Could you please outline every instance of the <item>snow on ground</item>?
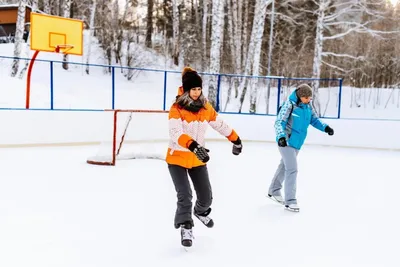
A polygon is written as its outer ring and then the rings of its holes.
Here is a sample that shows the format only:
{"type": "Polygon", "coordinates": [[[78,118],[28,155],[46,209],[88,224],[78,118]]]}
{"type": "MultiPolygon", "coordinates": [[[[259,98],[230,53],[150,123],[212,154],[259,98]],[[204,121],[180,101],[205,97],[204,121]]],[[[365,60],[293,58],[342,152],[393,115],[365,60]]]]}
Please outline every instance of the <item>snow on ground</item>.
{"type": "MultiPolygon", "coordinates": [[[[275,145],[260,143],[245,143],[243,153],[237,157],[231,155],[231,143],[208,142],[207,146],[211,151],[211,160],[208,166],[214,192],[213,215],[216,227],[208,229],[196,221],[194,246],[189,253],[181,249],[179,231],[174,229],[173,223],[176,201],[175,192],[165,162],[157,160],[141,160],[121,161],[114,167],[95,166],[86,164],[86,158],[96,153],[97,147],[64,147],[1,149],[0,158],[2,165],[2,174],[0,180],[0,266],[15,267],[29,267],[132,266],[278,266],[284,267],[391,266],[399,266],[400,262],[396,254],[399,237],[400,216],[396,209],[399,180],[396,175],[399,152],[329,148],[325,147],[305,146],[299,155],[298,197],[301,213],[291,213],[265,197],[267,188],[279,161],[279,155],[275,145]]],[[[159,145],[158,149],[164,152],[165,145],[159,145]]]]}

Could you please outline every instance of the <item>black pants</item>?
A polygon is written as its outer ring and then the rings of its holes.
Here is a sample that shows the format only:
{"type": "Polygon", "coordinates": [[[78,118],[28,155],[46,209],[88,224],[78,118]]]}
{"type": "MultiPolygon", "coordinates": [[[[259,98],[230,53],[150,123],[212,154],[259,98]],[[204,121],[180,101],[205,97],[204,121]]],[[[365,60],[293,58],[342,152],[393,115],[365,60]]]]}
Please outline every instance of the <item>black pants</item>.
{"type": "Polygon", "coordinates": [[[195,189],[197,199],[195,205],[194,210],[197,214],[201,214],[209,209],[212,203],[212,190],[209,179],[208,170],[205,165],[189,169],[176,165],[169,164],[168,166],[177,194],[177,207],[175,215],[174,224],[175,228],[179,228],[179,225],[189,221],[193,226],[192,213],[192,192],[188,177],[188,173],[195,189]]]}

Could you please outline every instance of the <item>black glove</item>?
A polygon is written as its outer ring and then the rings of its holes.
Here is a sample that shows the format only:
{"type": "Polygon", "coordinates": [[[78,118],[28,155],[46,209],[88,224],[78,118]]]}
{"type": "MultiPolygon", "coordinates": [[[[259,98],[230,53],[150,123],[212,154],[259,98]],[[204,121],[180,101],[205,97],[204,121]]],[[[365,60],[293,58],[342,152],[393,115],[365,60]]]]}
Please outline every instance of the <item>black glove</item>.
{"type": "Polygon", "coordinates": [[[204,163],[208,162],[210,158],[208,154],[209,150],[205,148],[200,145],[195,141],[194,141],[189,145],[188,149],[195,154],[198,159],[204,163]]]}
{"type": "Polygon", "coordinates": [[[327,126],[326,125],[325,132],[329,134],[327,135],[333,135],[334,133],[334,131],[331,127],[327,126]]]}
{"type": "Polygon", "coordinates": [[[235,141],[232,141],[233,145],[232,152],[234,155],[239,155],[242,151],[242,143],[240,138],[238,137],[239,138],[235,141]]]}
{"type": "Polygon", "coordinates": [[[281,137],[278,141],[278,146],[282,147],[286,147],[287,145],[286,138],[285,137],[281,137]]]}

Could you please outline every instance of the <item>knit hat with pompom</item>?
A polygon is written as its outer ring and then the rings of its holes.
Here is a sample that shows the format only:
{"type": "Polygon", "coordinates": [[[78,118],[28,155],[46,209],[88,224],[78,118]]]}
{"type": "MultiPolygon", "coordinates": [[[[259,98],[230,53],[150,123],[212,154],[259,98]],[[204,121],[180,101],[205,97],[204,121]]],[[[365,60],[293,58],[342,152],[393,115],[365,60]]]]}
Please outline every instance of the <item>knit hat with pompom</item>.
{"type": "Polygon", "coordinates": [[[183,91],[186,92],[190,91],[192,88],[201,87],[202,89],[202,79],[194,69],[190,67],[186,67],[183,69],[182,76],[182,83],[183,91]]]}

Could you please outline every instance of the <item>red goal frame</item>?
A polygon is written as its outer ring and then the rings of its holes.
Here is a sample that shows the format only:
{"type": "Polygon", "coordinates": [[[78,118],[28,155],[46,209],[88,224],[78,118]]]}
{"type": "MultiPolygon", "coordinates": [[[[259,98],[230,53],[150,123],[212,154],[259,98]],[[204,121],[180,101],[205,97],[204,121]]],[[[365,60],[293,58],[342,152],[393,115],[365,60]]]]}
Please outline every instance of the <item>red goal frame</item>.
{"type": "Polygon", "coordinates": [[[169,111],[163,110],[152,110],[130,109],[106,109],[103,111],[108,112],[113,112],[113,134],[112,139],[113,137],[112,146],[112,158],[110,163],[110,161],[106,161],[89,159],[87,161],[88,164],[96,165],[109,166],[115,166],[116,162],[117,155],[118,155],[124,141],[125,136],[127,128],[126,127],[117,148],[117,133],[118,117],[118,113],[159,113],[157,114],[164,113],[169,113],[169,111]]]}

